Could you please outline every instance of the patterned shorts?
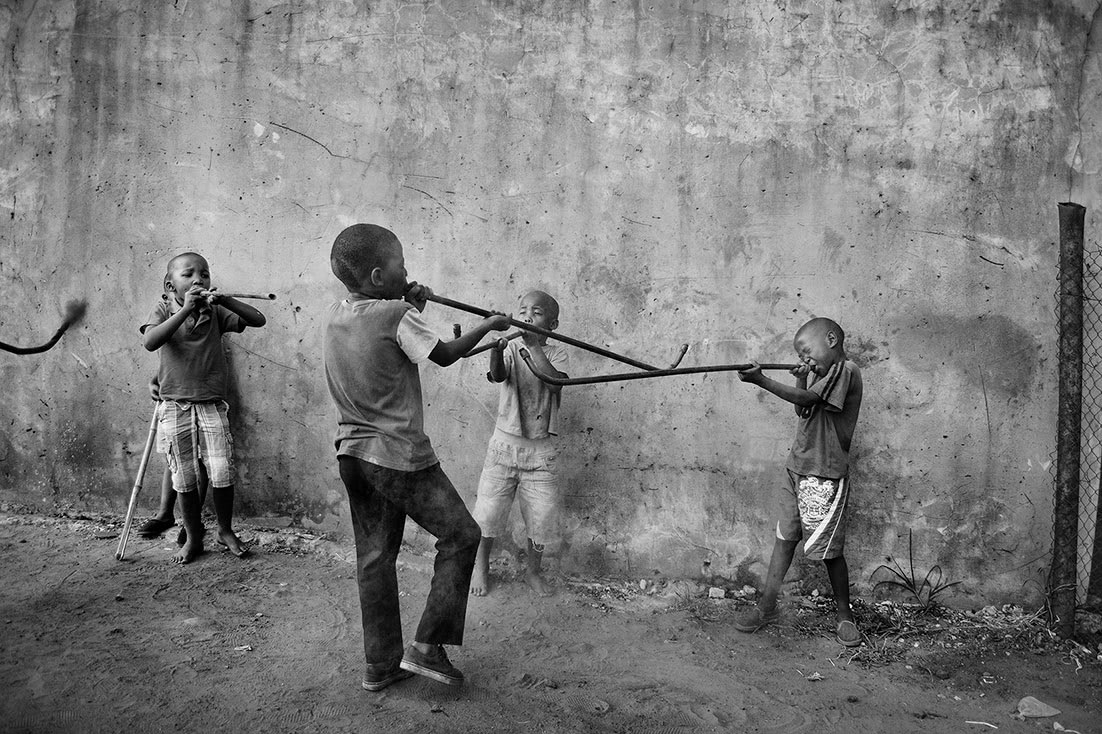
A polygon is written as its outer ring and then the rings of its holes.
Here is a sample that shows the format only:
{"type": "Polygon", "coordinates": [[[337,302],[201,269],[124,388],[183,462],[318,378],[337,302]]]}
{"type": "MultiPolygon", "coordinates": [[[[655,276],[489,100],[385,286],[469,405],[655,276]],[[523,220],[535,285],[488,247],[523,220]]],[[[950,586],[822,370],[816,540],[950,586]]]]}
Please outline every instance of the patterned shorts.
{"type": "Polygon", "coordinates": [[[787,486],[780,494],[780,511],[775,536],[782,540],[805,540],[804,550],[808,559],[825,560],[841,556],[844,548],[846,521],[845,509],[848,501],[848,480],[844,478],[825,478],[798,475],[786,470],[787,486]]]}
{"type": "Polygon", "coordinates": [[[228,406],[226,402],[192,403],[166,400],[159,403],[157,408],[158,426],[157,451],[166,455],[176,492],[189,492],[198,489],[204,469],[212,487],[227,487],[234,483],[233,444],[228,419],[228,406]]]}

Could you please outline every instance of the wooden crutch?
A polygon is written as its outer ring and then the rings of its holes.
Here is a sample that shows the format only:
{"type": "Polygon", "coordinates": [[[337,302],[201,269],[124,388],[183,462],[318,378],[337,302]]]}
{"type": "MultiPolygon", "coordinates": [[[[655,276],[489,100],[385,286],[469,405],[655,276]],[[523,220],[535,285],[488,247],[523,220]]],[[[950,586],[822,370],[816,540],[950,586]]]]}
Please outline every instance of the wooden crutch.
{"type": "Polygon", "coordinates": [[[126,546],[132,523],[137,501],[156,436],[157,428],[157,411],[155,406],[154,414],[150,424],[149,432],[130,497],[128,509],[119,543],[115,556],[117,560],[123,560],[126,546]]]}

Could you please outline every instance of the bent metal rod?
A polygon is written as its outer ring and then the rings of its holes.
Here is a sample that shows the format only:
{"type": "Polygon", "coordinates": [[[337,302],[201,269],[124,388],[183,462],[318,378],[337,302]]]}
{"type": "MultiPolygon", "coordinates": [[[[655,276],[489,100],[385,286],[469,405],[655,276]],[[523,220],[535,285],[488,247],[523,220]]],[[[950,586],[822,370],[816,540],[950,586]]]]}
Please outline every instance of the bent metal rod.
{"type": "MultiPolygon", "coordinates": [[[[744,371],[753,367],[751,363],[720,365],[708,365],[696,367],[678,368],[672,367],[668,369],[572,378],[560,378],[549,375],[535,366],[527,349],[521,347],[519,354],[536,377],[546,383],[560,386],[590,384],[701,373],[729,371],[744,371]]],[[[763,370],[791,370],[799,366],[795,364],[773,363],[762,363],[757,366],[763,370]]]]}
{"type": "MultiPolygon", "coordinates": [[[[510,318],[510,324],[518,328],[536,333],[600,355],[648,371],[659,371],[658,367],[604,349],[550,330],[510,318]]],[[[486,318],[496,315],[494,312],[433,294],[429,296],[427,300],[486,318]]]]}
{"type": "Polygon", "coordinates": [[[216,290],[206,290],[199,293],[205,297],[210,295],[240,299],[274,300],[278,297],[274,293],[260,294],[255,294],[232,292],[224,292],[216,290]]]}

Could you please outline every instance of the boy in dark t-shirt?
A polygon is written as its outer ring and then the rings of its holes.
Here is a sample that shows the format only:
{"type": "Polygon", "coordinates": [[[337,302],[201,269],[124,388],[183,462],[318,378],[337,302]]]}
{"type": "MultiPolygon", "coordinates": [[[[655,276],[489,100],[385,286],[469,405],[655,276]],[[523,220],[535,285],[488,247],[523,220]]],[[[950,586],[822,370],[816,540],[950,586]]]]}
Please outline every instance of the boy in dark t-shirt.
{"type": "Polygon", "coordinates": [[[791,372],[798,378],[794,386],[768,379],[757,366],[739,373],[739,379],[756,385],[793,404],[800,419],[785,471],[786,488],[780,492],[780,513],[765,588],[757,606],[738,618],[733,625],[740,631],[753,632],[778,620],[777,597],[801,536],[807,557],[824,561],[837,606],[836,640],[849,648],[861,644],[861,635],[855,624],[849,600],[848,568],[843,553],[845,534],[845,511],[848,499],[849,452],[863,394],[860,368],[846,358],[843,329],[831,319],[817,318],[805,323],[795,334],[794,347],[802,364],[791,372]]]}

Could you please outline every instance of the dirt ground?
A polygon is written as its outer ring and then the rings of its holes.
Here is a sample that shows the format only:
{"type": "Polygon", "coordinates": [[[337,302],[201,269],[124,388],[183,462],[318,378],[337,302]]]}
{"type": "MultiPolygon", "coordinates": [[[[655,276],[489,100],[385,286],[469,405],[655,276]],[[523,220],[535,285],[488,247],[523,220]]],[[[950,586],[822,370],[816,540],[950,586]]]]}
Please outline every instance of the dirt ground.
{"type": "MultiPolygon", "coordinates": [[[[29,515],[0,511],[0,564],[5,587],[0,602],[0,732],[663,732],[975,732],[1102,731],[1102,652],[1097,635],[1080,636],[1077,642],[1055,640],[1036,616],[1015,608],[929,614],[897,604],[858,603],[855,611],[869,638],[861,648],[845,649],[832,639],[828,600],[790,594],[782,624],[750,636],[735,631],[728,622],[749,600],[709,598],[705,587],[691,581],[660,579],[643,589],[639,580],[556,578],[557,595],[546,601],[528,593],[509,554],[494,558],[495,591],[470,603],[466,644],[450,652],[468,681],[458,690],[416,676],[375,695],[361,690],[361,636],[351,548],[291,530],[273,531],[241,524],[239,533],[258,542],[247,560],[211,550],[188,566],[170,564],[174,535],[153,542],[130,537],[124,562],[114,559],[121,523],[117,517],[29,515]],[[1018,701],[1028,695],[1061,710],[1056,716],[1029,719],[1017,715],[1018,701]]],[[[432,557],[404,550],[400,568],[405,629],[412,629],[427,589],[432,557]]]]}

